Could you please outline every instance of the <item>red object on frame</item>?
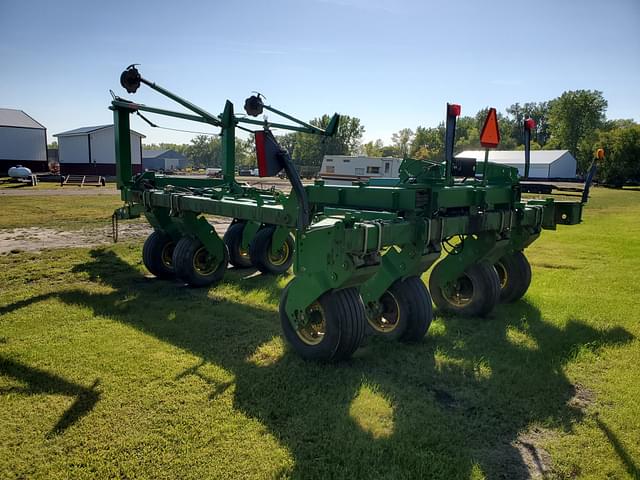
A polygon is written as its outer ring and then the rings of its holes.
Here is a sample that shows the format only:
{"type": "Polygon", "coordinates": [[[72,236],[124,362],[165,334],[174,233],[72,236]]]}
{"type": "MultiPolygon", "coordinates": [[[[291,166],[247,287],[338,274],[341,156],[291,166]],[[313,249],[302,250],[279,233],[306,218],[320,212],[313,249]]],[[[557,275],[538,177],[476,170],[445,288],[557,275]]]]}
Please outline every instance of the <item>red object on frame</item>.
{"type": "Polygon", "coordinates": [[[480,137],[480,142],[483,147],[488,148],[496,148],[500,142],[500,135],[497,117],[497,113],[495,108],[490,108],[484,123],[480,137]]]}

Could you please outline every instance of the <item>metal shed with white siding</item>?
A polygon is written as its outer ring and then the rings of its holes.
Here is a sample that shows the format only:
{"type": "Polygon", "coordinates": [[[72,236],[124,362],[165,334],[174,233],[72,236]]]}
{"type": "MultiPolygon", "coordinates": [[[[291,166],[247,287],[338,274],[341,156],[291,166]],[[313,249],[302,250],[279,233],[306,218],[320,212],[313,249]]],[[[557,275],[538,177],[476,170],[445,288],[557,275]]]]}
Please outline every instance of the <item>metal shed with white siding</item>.
{"type": "MultiPolygon", "coordinates": [[[[568,150],[531,150],[531,157],[529,178],[536,179],[576,179],[576,174],[577,162],[568,150]]],[[[518,168],[519,174],[523,177],[525,164],[524,151],[502,151],[490,150],[489,155],[489,161],[518,168]]],[[[484,162],[485,150],[470,150],[457,154],[455,158],[474,158],[479,162],[484,162]]]]}
{"type": "Polygon", "coordinates": [[[46,128],[23,111],[14,109],[0,108],[0,174],[6,174],[9,168],[19,165],[29,168],[35,173],[48,171],[47,160],[46,128]]]}
{"type": "MultiPolygon", "coordinates": [[[[71,174],[112,176],[116,174],[115,139],[114,125],[100,125],[102,126],[84,127],[53,135],[58,138],[60,170],[63,175],[71,174]]],[[[139,174],[142,170],[141,160],[142,156],[142,139],[146,136],[131,130],[131,156],[133,172],[139,174]]]]}

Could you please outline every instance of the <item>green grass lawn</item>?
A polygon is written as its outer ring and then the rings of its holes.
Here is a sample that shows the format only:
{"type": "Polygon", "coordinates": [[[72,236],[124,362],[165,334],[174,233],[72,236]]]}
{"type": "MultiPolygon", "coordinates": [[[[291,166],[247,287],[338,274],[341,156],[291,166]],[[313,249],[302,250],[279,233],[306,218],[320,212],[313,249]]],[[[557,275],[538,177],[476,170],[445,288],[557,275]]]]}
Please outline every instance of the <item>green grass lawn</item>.
{"type": "MultiPolygon", "coordinates": [[[[0,478],[367,478],[526,478],[519,446],[530,440],[549,453],[550,478],[638,478],[640,455],[640,191],[595,190],[582,225],[545,232],[526,252],[533,266],[533,284],[523,301],[499,307],[490,319],[437,318],[424,342],[411,346],[372,340],[347,363],[324,366],[300,360],[281,339],[277,310],[279,294],[289,278],[245,277],[231,270],[221,285],[208,290],[195,290],[145,276],[139,243],[95,249],[54,250],[36,254],[19,253],[0,258],[0,478]]],[[[22,225],[49,220],[41,211],[22,219],[22,225]]],[[[94,212],[111,210],[97,197],[94,212]]],[[[86,201],[86,197],[57,197],[66,202],[86,201]]],[[[16,225],[16,217],[0,226],[16,225]]]]}
{"type": "Polygon", "coordinates": [[[36,226],[40,227],[59,228],[67,230],[75,230],[87,227],[106,226],[111,224],[111,216],[116,208],[121,207],[123,203],[117,194],[112,195],[75,195],[1,196],[2,212],[0,219],[0,229],[36,226]]]}

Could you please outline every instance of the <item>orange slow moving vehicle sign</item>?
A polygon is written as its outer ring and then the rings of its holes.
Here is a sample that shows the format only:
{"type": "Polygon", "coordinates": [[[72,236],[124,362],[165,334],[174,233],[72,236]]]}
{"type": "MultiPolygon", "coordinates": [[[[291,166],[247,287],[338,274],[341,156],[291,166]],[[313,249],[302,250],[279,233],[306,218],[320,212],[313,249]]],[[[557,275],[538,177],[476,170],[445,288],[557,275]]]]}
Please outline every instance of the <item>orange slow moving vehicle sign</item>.
{"type": "Polygon", "coordinates": [[[490,108],[484,123],[480,137],[480,142],[483,147],[488,148],[496,148],[500,142],[500,135],[497,117],[497,113],[495,108],[490,108]]]}

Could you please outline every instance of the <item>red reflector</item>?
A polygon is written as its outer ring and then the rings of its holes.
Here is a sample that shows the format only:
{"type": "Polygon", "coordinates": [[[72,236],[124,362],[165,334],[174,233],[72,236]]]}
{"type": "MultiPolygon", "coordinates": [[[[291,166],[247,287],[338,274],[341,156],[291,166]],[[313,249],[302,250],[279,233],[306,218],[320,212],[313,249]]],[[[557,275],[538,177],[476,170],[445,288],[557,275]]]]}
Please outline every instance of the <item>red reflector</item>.
{"type": "Polygon", "coordinates": [[[458,104],[448,104],[448,115],[452,115],[457,117],[461,115],[461,106],[458,104]]]}
{"type": "Polygon", "coordinates": [[[496,148],[500,142],[500,135],[497,117],[497,113],[495,108],[490,108],[484,123],[480,137],[480,142],[483,147],[488,148],[496,148]]]}
{"type": "Polygon", "coordinates": [[[526,119],[524,123],[527,130],[531,130],[535,129],[536,125],[536,121],[530,118],[528,119],[526,119]]]}

